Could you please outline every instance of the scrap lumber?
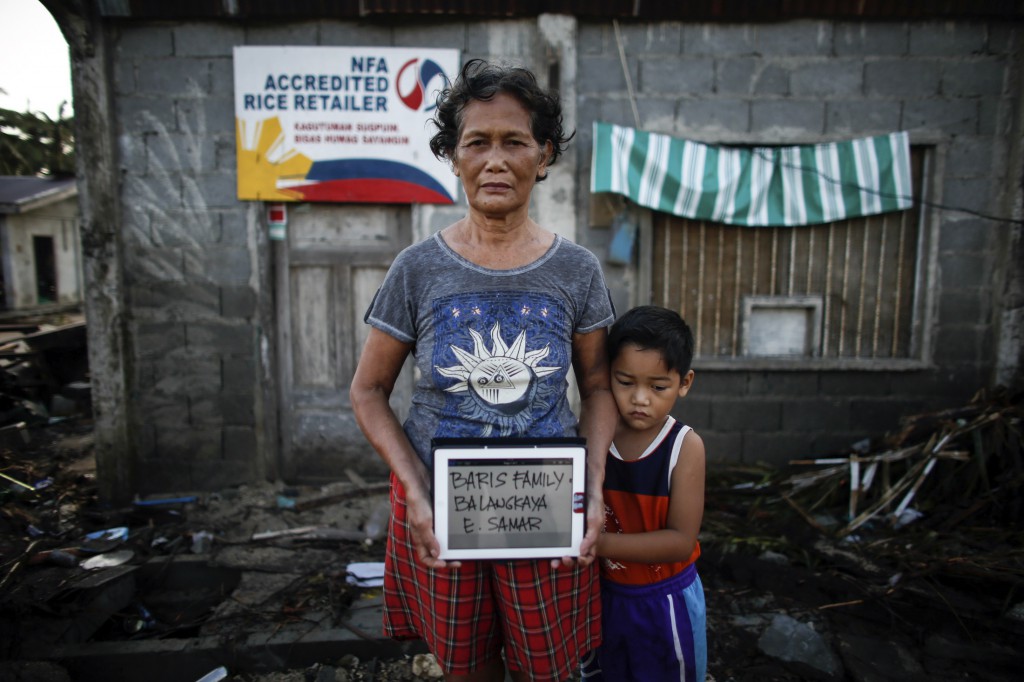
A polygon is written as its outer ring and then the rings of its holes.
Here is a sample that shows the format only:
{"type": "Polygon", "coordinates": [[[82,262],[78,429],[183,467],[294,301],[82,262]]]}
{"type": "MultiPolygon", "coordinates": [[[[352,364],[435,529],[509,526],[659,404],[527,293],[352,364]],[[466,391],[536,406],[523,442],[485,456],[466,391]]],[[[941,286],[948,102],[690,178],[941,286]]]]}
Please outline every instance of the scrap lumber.
{"type": "Polygon", "coordinates": [[[323,506],[332,505],[350,499],[389,492],[389,483],[385,483],[369,484],[354,489],[303,500],[299,500],[289,509],[299,512],[323,506]]]}
{"type": "Polygon", "coordinates": [[[843,456],[790,460],[792,466],[816,468],[794,473],[784,482],[791,490],[784,498],[805,520],[817,527],[799,498],[822,489],[846,491],[845,510],[847,522],[838,532],[839,537],[848,535],[872,521],[883,520],[895,528],[914,504],[931,510],[941,505],[966,507],[949,514],[963,520],[984,510],[1013,506],[1019,518],[1021,505],[1016,502],[1024,484],[1024,432],[1020,400],[998,392],[991,396],[981,392],[969,406],[907,418],[898,432],[884,439],[880,452],[860,451],[843,456]],[[1009,505],[995,503],[996,498],[1015,501],[1009,505]]]}

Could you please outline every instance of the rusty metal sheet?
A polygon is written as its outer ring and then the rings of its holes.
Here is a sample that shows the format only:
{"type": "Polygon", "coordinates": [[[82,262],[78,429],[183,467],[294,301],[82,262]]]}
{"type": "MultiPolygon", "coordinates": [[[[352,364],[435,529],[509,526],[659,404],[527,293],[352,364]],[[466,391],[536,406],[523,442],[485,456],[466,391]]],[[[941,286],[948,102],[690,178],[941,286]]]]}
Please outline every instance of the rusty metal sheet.
{"type": "Polygon", "coordinates": [[[535,16],[542,13],[567,14],[586,20],[612,20],[731,22],[763,22],[810,18],[819,19],[885,21],[976,19],[1024,19],[1024,4],[1018,0],[705,0],[687,2],[672,0],[470,0],[237,0],[233,2],[210,2],[206,0],[181,0],[171,3],[158,3],[141,0],[113,1],[98,2],[102,16],[114,18],[149,20],[223,19],[382,19],[391,17],[488,18],[535,16]]]}

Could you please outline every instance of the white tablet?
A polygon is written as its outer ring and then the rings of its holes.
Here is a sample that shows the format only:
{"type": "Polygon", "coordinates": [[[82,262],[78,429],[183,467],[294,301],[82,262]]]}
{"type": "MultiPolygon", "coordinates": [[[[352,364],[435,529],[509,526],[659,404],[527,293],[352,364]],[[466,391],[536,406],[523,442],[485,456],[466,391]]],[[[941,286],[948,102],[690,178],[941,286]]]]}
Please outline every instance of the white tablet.
{"type": "Polygon", "coordinates": [[[441,559],[505,559],[577,556],[585,530],[585,508],[586,448],[584,439],[530,439],[492,438],[488,439],[435,439],[432,443],[434,463],[434,506],[435,534],[441,544],[441,559]]]}

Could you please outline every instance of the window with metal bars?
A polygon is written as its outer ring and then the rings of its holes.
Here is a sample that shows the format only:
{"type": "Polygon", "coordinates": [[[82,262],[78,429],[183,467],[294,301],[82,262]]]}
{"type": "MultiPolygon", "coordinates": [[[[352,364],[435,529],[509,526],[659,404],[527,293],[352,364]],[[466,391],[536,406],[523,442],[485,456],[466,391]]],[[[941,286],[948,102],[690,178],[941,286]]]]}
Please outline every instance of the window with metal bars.
{"type": "MultiPolygon", "coordinates": [[[[697,358],[815,360],[864,366],[875,366],[924,359],[920,332],[924,311],[926,238],[919,201],[909,210],[819,225],[791,227],[742,227],[686,219],[662,213],[653,213],[650,245],[652,302],[679,311],[695,332],[697,358]]],[[[926,153],[922,147],[912,147],[911,162],[915,198],[921,196],[926,153]]]]}

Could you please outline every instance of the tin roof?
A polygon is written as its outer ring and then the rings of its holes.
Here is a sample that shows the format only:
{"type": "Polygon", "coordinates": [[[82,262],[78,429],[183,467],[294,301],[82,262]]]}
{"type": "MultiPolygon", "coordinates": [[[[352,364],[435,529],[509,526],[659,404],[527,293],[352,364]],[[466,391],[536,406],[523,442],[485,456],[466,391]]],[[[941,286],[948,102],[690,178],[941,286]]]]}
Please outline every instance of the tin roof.
{"type": "Polygon", "coordinates": [[[772,21],[806,18],[850,20],[1005,19],[1024,19],[1024,4],[1019,0],[623,0],[226,0],[219,2],[204,0],[177,0],[173,2],[152,2],[148,0],[97,0],[100,12],[105,17],[161,20],[184,19],[262,19],[299,18],[347,19],[428,16],[470,18],[524,17],[547,13],[574,15],[582,19],[659,20],[741,22],[772,21]]]}
{"type": "Polygon", "coordinates": [[[0,214],[14,214],[26,212],[66,198],[77,196],[77,188],[75,179],[49,179],[30,176],[0,176],[0,214]]]}

